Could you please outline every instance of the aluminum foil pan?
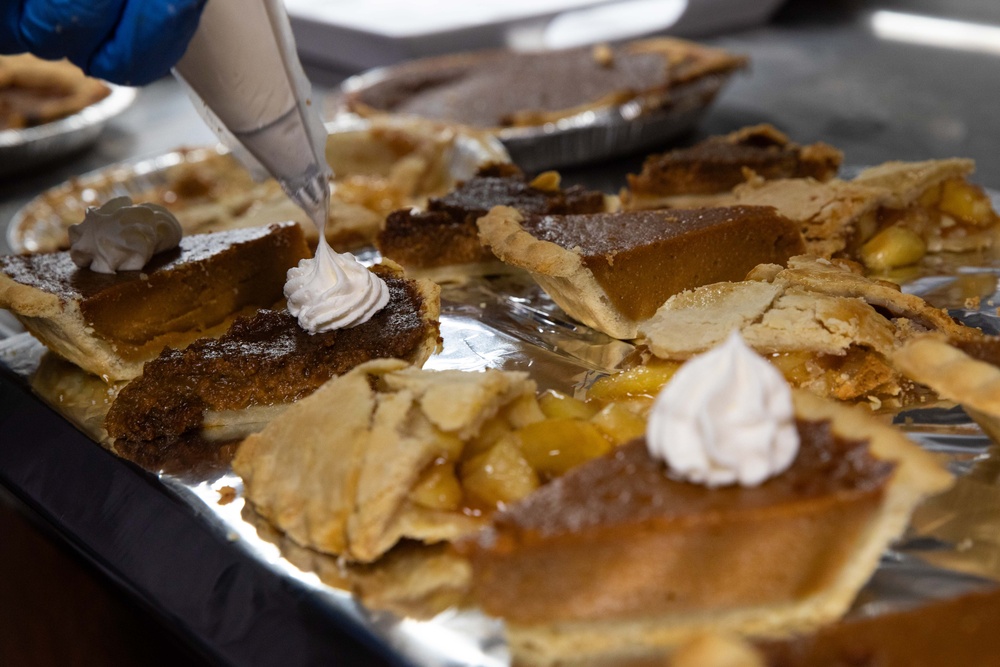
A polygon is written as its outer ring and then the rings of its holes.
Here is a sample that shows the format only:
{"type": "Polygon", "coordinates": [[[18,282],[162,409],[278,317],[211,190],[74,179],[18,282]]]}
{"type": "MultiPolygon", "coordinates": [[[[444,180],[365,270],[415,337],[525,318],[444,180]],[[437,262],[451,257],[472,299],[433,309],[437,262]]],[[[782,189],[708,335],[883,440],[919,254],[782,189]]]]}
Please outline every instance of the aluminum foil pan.
{"type": "MultiPolygon", "coordinates": [[[[582,165],[659,146],[690,129],[696,124],[728,80],[729,75],[709,75],[689,83],[672,87],[669,94],[660,99],[634,100],[619,106],[608,106],[586,111],[538,126],[502,128],[493,132],[507,149],[513,162],[528,172],[582,165]]],[[[371,86],[393,74],[393,68],[380,68],[346,79],[339,90],[344,94],[371,86]]]]}
{"type": "MultiPolygon", "coordinates": [[[[163,495],[192,508],[199,524],[224,536],[230,548],[250,555],[281,579],[302,589],[309,601],[323,610],[332,628],[355,628],[401,665],[502,667],[510,664],[502,623],[475,610],[446,605],[449,582],[460,580],[462,570],[445,551],[430,549],[402,550],[374,566],[352,568],[329,556],[296,546],[254,514],[243,500],[241,483],[224,461],[190,451],[174,451],[162,458],[139,463],[158,478],[163,495]]],[[[905,536],[885,554],[877,571],[858,597],[849,616],[874,616],[917,603],[995,587],[1000,575],[1000,450],[958,406],[943,404],[898,414],[894,421],[916,442],[939,456],[959,479],[954,488],[919,507],[905,536]]],[[[577,394],[598,377],[615,369],[633,350],[629,343],[615,340],[571,320],[523,273],[497,277],[476,277],[443,287],[441,325],[444,348],[427,362],[426,368],[476,370],[487,368],[528,370],[540,386],[577,394]]],[[[991,333],[1000,333],[1000,251],[932,256],[903,276],[906,290],[950,311],[954,317],[991,333]]],[[[10,331],[0,343],[0,362],[30,381],[39,400],[47,401],[65,419],[90,435],[96,451],[103,436],[100,425],[114,392],[98,380],[48,356],[31,336],[10,331]]],[[[234,596],[240,608],[227,610],[243,618],[252,612],[241,597],[234,596]]],[[[369,263],[378,259],[377,251],[369,250],[360,256],[369,263]]]]}
{"type": "Polygon", "coordinates": [[[72,153],[93,143],[110,120],[121,113],[131,105],[137,94],[136,89],[108,84],[111,90],[108,96],[71,116],[31,128],[0,130],[0,177],[24,170],[72,153]]]}

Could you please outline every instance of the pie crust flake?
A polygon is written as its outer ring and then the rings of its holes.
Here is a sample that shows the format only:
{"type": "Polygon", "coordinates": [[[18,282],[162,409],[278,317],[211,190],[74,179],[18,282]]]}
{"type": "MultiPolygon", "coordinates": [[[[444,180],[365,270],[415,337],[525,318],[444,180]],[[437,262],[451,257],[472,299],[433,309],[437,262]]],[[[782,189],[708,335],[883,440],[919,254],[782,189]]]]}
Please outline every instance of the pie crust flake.
{"type": "Polygon", "coordinates": [[[969,416],[973,418],[994,441],[1000,443],[1000,343],[995,337],[956,343],[942,336],[926,335],[910,339],[895,352],[894,361],[901,371],[915,381],[928,386],[942,398],[961,404],[969,416]]]}

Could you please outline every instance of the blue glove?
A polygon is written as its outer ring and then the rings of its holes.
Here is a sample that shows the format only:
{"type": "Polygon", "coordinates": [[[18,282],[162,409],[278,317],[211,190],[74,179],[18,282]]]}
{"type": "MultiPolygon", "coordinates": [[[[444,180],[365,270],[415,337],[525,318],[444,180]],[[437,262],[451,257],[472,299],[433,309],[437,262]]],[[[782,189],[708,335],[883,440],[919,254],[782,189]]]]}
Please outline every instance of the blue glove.
{"type": "Polygon", "coordinates": [[[90,75],[125,85],[142,85],[167,74],[172,66],[182,57],[195,30],[206,0],[0,0],[0,53],[18,53],[27,51],[46,59],[67,58],[90,75]]]}

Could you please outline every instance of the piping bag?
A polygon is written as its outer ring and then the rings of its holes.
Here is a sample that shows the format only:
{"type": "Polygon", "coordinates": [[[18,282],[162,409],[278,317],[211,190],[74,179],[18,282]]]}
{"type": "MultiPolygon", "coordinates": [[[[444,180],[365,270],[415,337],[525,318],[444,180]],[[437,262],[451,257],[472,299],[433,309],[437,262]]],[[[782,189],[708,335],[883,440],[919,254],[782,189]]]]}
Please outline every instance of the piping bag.
{"type": "Polygon", "coordinates": [[[257,180],[272,175],[290,198],[308,214],[320,232],[315,258],[302,261],[288,272],[285,290],[289,312],[311,333],[354,326],[365,322],[389,302],[388,286],[348,253],[335,253],[326,241],[325,230],[330,204],[330,169],[325,159],[326,132],[311,96],[311,89],[298,59],[288,18],[281,0],[208,0],[197,30],[173,74],[184,84],[201,116],[257,180]]]}
{"type": "Polygon", "coordinates": [[[311,97],[311,88],[298,59],[287,15],[281,0],[209,0],[206,4],[197,29],[184,55],[172,71],[187,90],[199,113],[221,141],[258,181],[270,176],[275,178],[289,197],[307,213],[317,226],[322,240],[330,199],[329,180],[332,173],[325,159],[326,130],[311,97]]]}

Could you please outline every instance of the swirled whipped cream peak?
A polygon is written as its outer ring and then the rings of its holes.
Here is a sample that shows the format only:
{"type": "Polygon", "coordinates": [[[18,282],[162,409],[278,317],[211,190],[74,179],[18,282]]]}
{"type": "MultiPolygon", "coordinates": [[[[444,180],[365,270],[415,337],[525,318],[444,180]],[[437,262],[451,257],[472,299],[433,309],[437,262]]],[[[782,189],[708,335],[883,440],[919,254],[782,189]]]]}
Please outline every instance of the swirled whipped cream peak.
{"type": "Polygon", "coordinates": [[[100,207],[88,208],[83,221],[70,227],[68,231],[71,244],[70,257],[76,265],[99,273],[112,274],[118,271],[141,270],[149,261],[154,254],[177,247],[182,237],[182,229],[176,218],[164,207],[154,204],[135,204],[127,195],[111,199],[100,207]]]}
{"type": "Polygon", "coordinates": [[[790,388],[778,370],[746,345],[738,332],[734,331],[723,344],[686,362],[656,398],[647,426],[646,441],[650,454],[665,461],[672,475],[688,481],[714,487],[738,483],[744,486],[756,486],[786,470],[796,458],[799,443],[790,388]]]}
{"type": "Polygon", "coordinates": [[[389,302],[389,292],[386,283],[362,264],[351,253],[337,253],[330,247],[322,234],[314,258],[300,260],[298,265],[288,271],[284,292],[287,299],[287,308],[304,330],[314,333],[349,327],[364,323],[389,302]]]}

